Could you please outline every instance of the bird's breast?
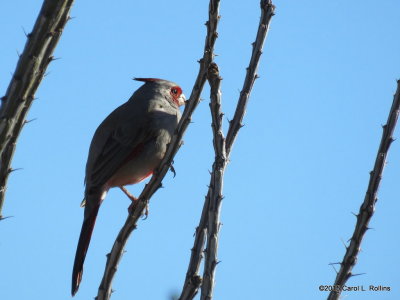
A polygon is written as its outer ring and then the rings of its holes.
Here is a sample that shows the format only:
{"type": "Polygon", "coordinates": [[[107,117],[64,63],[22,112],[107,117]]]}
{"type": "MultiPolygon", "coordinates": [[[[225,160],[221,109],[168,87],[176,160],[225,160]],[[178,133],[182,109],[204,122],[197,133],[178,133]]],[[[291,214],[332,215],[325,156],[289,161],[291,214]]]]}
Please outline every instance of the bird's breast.
{"type": "Polygon", "coordinates": [[[110,179],[106,183],[107,188],[134,184],[139,182],[150,176],[159,165],[165,154],[167,146],[170,140],[170,136],[168,132],[163,129],[156,137],[147,143],[133,150],[132,154],[128,156],[126,160],[110,179]]]}

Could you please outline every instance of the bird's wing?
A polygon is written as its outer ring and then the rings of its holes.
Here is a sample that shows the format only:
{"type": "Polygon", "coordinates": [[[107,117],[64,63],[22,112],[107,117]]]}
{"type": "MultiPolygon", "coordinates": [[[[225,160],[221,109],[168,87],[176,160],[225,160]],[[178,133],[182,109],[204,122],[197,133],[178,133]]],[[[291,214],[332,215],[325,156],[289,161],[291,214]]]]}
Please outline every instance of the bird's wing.
{"type": "Polygon", "coordinates": [[[101,188],[112,176],[128,157],[139,149],[153,137],[149,129],[149,119],[147,115],[139,112],[140,110],[129,109],[127,114],[127,107],[122,105],[110,114],[97,129],[91,144],[86,169],[86,176],[85,181],[87,189],[96,188],[101,188]]]}

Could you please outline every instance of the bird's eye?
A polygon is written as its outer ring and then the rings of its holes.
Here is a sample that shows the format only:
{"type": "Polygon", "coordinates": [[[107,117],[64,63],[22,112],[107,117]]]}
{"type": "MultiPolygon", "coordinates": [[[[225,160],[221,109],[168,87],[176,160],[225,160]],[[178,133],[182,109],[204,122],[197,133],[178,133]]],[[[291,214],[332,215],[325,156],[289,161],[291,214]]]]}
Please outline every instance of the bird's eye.
{"type": "Polygon", "coordinates": [[[172,87],[171,92],[176,95],[178,92],[179,91],[175,88],[173,88],[172,87]]]}

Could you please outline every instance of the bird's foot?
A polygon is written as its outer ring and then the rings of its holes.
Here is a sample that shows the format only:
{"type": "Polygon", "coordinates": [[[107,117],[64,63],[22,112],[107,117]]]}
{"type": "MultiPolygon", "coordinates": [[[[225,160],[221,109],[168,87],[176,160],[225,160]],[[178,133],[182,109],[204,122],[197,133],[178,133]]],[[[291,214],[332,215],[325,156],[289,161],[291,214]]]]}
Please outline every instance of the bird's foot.
{"type": "MultiPolygon", "coordinates": [[[[125,193],[128,198],[132,201],[129,207],[128,208],[128,213],[131,214],[133,213],[134,207],[138,198],[137,198],[130,193],[124,186],[120,186],[119,188],[125,193]]],[[[144,216],[144,220],[147,219],[147,218],[149,214],[149,208],[148,201],[146,201],[146,204],[144,216]]]]}
{"type": "MultiPolygon", "coordinates": [[[[143,213],[142,217],[143,215],[143,220],[146,220],[148,218],[149,212],[149,206],[147,201],[146,204],[144,215],[143,213]]],[[[133,213],[135,207],[134,207],[136,203],[137,202],[132,202],[130,206],[128,208],[128,213],[131,214],[133,213]]]]}
{"type": "Polygon", "coordinates": [[[123,191],[128,198],[132,201],[129,207],[128,208],[128,213],[131,214],[132,214],[134,207],[135,204],[138,199],[139,198],[137,198],[130,193],[124,186],[120,186],[119,188],[123,191]]]}

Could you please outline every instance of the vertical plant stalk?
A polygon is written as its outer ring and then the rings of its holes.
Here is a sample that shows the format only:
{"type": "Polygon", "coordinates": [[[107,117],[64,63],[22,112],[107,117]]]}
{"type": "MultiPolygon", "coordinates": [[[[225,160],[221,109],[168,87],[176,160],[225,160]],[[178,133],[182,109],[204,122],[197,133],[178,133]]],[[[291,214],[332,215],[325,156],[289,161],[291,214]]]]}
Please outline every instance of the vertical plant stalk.
{"type": "Polygon", "coordinates": [[[97,300],[103,300],[110,299],[112,291],[112,282],[129,236],[136,227],[137,222],[144,212],[152,195],[162,186],[162,181],[172,164],[175,155],[179,149],[182,143],[182,138],[187,128],[191,121],[191,117],[193,113],[200,101],[200,96],[206,80],[207,72],[209,66],[213,59],[214,47],[217,36],[217,26],[219,18],[218,14],[219,0],[210,0],[209,9],[209,19],[206,24],[207,28],[203,57],[199,62],[201,66],[189,99],[186,105],[180,121],[168,147],[165,156],[160,164],[160,166],[142,192],[132,208],[132,212],[127,218],[114,243],[111,251],[107,256],[107,260],[103,277],[98,289],[97,300]]]}
{"type": "Polygon", "coordinates": [[[63,30],[69,18],[69,13],[74,0],[45,0],[43,4],[31,33],[27,35],[27,41],[17,64],[16,68],[5,95],[1,98],[2,104],[0,108],[0,219],[2,219],[2,209],[5,197],[7,186],[8,177],[12,170],[11,165],[12,158],[15,151],[17,140],[23,126],[26,122],[25,118],[34,98],[35,93],[43,78],[46,70],[49,64],[53,59],[52,54],[59,40],[63,30]]]}
{"type": "MultiPolygon", "coordinates": [[[[272,17],[274,15],[275,7],[270,0],[260,0],[261,16],[256,37],[256,41],[252,44],[253,48],[252,53],[243,86],[236,109],[233,120],[231,120],[225,143],[225,152],[226,158],[229,158],[231,149],[239,130],[243,125],[241,124],[253,85],[258,76],[256,74],[263,47],[272,17]]],[[[209,188],[204,204],[198,227],[196,228],[194,244],[191,250],[191,255],[187,273],[179,300],[189,300],[193,299],[202,283],[202,280],[198,273],[201,261],[203,257],[202,254],[207,233],[208,220],[211,194],[211,189],[213,182],[213,177],[211,177],[209,188]]]]}
{"type": "MultiPolygon", "coordinates": [[[[189,264],[185,279],[184,285],[179,300],[193,299],[195,295],[196,295],[201,284],[201,278],[198,274],[202,257],[202,254],[206,238],[207,230],[206,232],[207,223],[206,225],[207,220],[209,196],[207,194],[202,212],[202,216],[199,225],[196,229],[194,246],[191,250],[191,255],[189,264]]],[[[212,47],[205,47],[205,50],[211,59],[208,64],[206,71],[207,72],[210,64],[214,58],[214,44],[217,37],[218,37],[217,28],[220,17],[219,14],[219,10],[220,0],[210,0],[209,5],[209,20],[206,22],[207,30],[206,44],[209,39],[208,36],[214,37],[212,47]]]]}
{"type": "Polygon", "coordinates": [[[346,252],[340,265],[340,269],[337,274],[334,285],[340,287],[340,289],[336,291],[331,291],[328,297],[328,300],[339,299],[341,293],[341,289],[353,274],[351,272],[357,261],[358,253],[359,253],[363,237],[368,229],[368,225],[374,213],[376,203],[378,199],[377,197],[379,186],[381,181],[386,160],[390,146],[393,141],[393,135],[397,122],[400,110],[400,79],[397,83],[397,88],[389,114],[387,122],[383,127],[383,132],[379,148],[377,153],[373,170],[370,173],[370,178],[366,194],[357,216],[356,226],[350,241],[350,245],[346,248],[346,252]]]}
{"type": "Polygon", "coordinates": [[[258,77],[257,70],[264,43],[267,35],[270,23],[275,11],[275,6],[273,5],[271,0],[260,0],[261,13],[260,22],[258,28],[256,39],[252,45],[253,49],[248,68],[246,70],[246,75],[234,116],[230,123],[226,139],[226,151],[229,155],[232,146],[235,140],[239,130],[243,126],[242,122],[246,109],[252,88],[255,81],[258,77]]]}
{"type": "Polygon", "coordinates": [[[211,183],[209,187],[209,194],[207,234],[207,244],[205,252],[205,259],[203,275],[203,280],[201,290],[201,300],[211,300],[213,294],[215,279],[215,269],[218,262],[217,258],[218,248],[218,235],[220,227],[220,217],[221,205],[223,197],[223,181],[225,169],[227,165],[227,161],[225,143],[225,138],[223,134],[222,123],[223,114],[221,111],[221,96],[220,85],[221,79],[217,64],[211,63],[208,74],[208,80],[211,88],[210,97],[211,98],[210,107],[212,119],[213,145],[214,146],[215,158],[212,169],[211,179],[211,183]]]}

